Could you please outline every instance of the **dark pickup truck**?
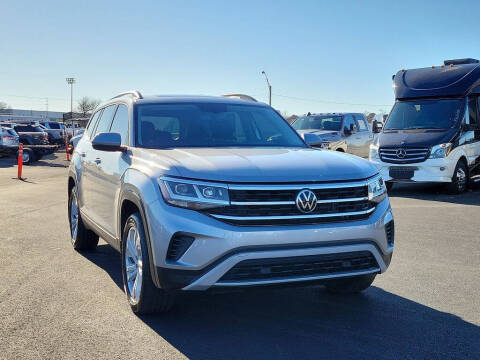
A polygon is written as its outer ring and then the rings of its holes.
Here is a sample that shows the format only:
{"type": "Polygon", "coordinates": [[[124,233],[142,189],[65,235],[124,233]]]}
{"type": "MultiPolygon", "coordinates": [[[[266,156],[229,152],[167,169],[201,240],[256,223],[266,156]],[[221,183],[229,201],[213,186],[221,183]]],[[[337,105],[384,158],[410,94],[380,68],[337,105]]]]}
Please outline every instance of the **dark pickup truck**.
{"type": "Polygon", "coordinates": [[[57,147],[49,145],[48,134],[39,126],[28,124],[16,124],[13,128],[19,136],[19,142],[23,144],[27,148],[31,149],[30,156],[31,157],[28,162],[32,162],[36,160],[39,160],[42,156],[53,153],[57,147]]]}

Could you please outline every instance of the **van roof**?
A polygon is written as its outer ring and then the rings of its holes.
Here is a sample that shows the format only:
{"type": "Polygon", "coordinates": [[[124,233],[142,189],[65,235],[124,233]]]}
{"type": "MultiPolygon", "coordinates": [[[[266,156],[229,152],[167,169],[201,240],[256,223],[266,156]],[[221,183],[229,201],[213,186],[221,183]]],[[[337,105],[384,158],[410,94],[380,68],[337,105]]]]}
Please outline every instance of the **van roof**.
{"type": "Polygon", "coordinates": [[[422,68],[405,70],[401,70],[397,72],[393,79],[394,83],[395,98],[398,99],[459,96],[464,96],[480,87],[480,63],[476,62],[472,58],[470,63],[457,65],[450,63],[451,65],[434,66],[427,68],[422,68]]]}

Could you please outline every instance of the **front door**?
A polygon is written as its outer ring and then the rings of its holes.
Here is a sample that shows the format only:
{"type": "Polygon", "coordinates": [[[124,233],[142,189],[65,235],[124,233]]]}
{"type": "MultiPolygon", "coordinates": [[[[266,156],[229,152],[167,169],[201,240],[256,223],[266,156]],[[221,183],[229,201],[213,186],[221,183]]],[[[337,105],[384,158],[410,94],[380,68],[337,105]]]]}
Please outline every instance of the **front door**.
{"type": "MultiPolygon", "coordinates": [[[[121,181],[123,175],[130,163],[130,151],[121,152],[119,151],[113,152],[96,150],[97,165],[94,174],[94,182],[97,188],[96,195],[97,197],[95,203],[98,211],[97,216],[98,223],[104,229],[116,238],[120,238],[117,227],[117,217],[118,213],[117,209],[118,199],[120,193],[121,181]]],[[[126,105],[120,104],[114,116],[111,125],[106,132],[115,132],[120,134],[122,139],[122,145],[128,145],[128,128],[129,120],[128,109],[126,105]]]]}

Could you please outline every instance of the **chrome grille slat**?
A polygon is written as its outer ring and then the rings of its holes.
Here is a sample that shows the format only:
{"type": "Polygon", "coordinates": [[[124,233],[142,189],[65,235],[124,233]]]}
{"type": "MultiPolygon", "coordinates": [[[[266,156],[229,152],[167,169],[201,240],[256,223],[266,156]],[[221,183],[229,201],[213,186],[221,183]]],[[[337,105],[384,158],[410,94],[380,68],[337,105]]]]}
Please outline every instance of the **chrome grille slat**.
{"type": "Polygon", "coordinates": [[[426,160],[429,154],[430,150],[429,148],[406,148],[402,147],[394,148],[383,148],[383,147],[379,149],[379,155],[381,160],[385,162],[401,164],[409,163],[421,162],[426,160]],[[403,156],[398,156],[397,151],[403,150],[403,156]]]}

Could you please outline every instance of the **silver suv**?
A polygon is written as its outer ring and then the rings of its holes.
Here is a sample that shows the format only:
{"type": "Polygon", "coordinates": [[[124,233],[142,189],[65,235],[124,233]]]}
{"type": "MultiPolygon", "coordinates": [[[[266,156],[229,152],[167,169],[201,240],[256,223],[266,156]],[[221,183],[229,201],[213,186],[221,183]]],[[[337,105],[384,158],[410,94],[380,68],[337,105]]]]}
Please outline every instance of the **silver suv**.
{"type": "Polygon", "coordinates": [[[383,181],[375,167],[365,160],[350,155],[310,148],[275,110],[262,103],[224,97],[184,96],[144,96],[134,91],[116,96],[96,110],[74,152],[68,175],[69,216],[72,244],[76,250],[93,250],[100,236],[121,253],[124,289],[132,310],[138,314],[169,310],[176,292],[293,283],[306,286],[321,284],[334,293],[360,292],[370,286],[376,275],[385,271],[391,260],[394,238],[393,217],[383,181]]]}

